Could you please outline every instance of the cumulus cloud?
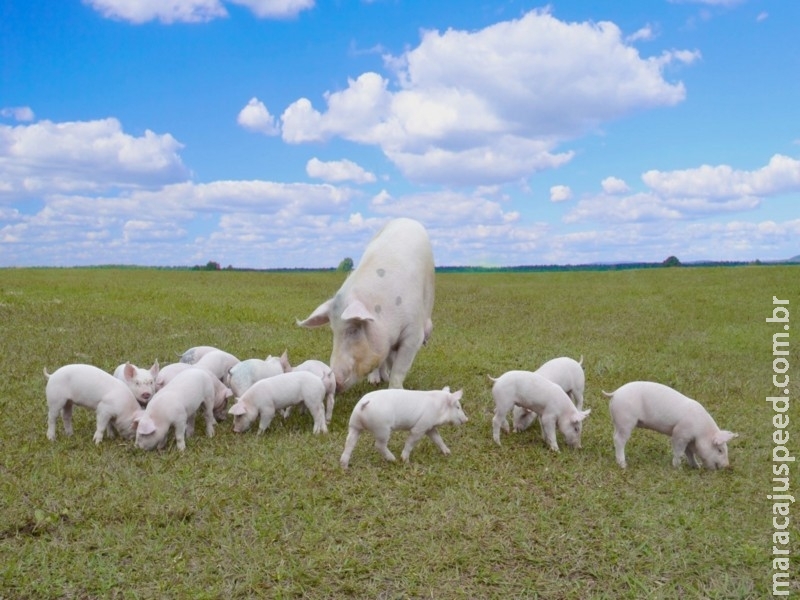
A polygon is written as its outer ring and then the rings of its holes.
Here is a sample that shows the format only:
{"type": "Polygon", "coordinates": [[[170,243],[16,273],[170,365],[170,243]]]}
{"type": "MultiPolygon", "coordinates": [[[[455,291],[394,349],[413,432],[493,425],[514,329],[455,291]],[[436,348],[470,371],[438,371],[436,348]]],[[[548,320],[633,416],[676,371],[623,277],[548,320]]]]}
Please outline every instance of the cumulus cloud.
{"type": "Polygon", "coordinates": [[[656,34],[652,25],[648,24],[626,37],[625,42],[648,41],[652,40],[656,38],[656,34]]]}
{"type": "Polygon", "coordinates": [[[370,183],[376,181],[375,175],[367,171],[357,164],[346,159],[339,161],[330,161],[324,162],[314,157],[307,162],[306,171],[310,177],[330,182],[339,182],[352,181],[356,183],[370,183]]]}
{"type": "Polygon", "coordinates": [[[126,21],[136,24],[157,20],[165,24],[180,22],[192,23],[205,22],[218,18],[227,16],[227,12],[219,0],[84,0],[84,2],[100,13],[104,18],[126,21]]]}
{"type": "Polygon", "coordinates": [[[11,118],[17,121],[24,122],[29,122],[34,120],[34,111],[29,107],[26,106],[22,107],[7,107],[0,109],[0,116],[7,118],[11,118]]]}
{"type": "Polygon", "coordinates": [[[616,177],[610,176],[601,181],[601,187],[606,194],[613,195],[625,193],[630,189],[625,181],[616,177]]]}
{"type": "Polygon", "coordinates": [[[573,222],[591,220],[621,222],[664,220],[682,220],[718,214],[747,211],[757,208],[765,198],[787,193],[800,192],[800,161],[776,153],[765,167],[751,171],[736,170],[727,165],[710,166],[706,165],[697,168],[664,172],[655,170],[648,171],[642,175],[643,182],[649,187],[649,191],[627,194],[627,186],[620,180],[610,177],[602,181],[603,193],[585,197],[565,217],[565,222],[573,222]]]}
{"type": "Polygon", "coordinates": [[[554,168],[572,159],[571,151],[557,152],[559,144],[596,129],[600,124],[638,110],[677,104],[685,98],[684,85],[665,81],[662,69],[673,63],[691,63],[700,53],[678,49],[643,59],[636,49],[626,44],[619,27],[609,22],[565,23],[543,10],[534,10],[517,19],[501,22],[477,31],[425,31],[418,46],[397,57],[386,57],[386,65],[394,76],[394,84],[378,73],[370,72],[348,81],[346,89],[324,94],[326,110],[317,110],[308,98],[297,99],[281,114],[283,139],[290,143],[316,142],[338,137],[363,144],[378,145],[406,177],[416,181],[458,184],[493,183],[522,179],[540,170],[554,168]]]}
{"type": "Polygon", "coordinates": [[[246,129],[264,134],[270,136],[278,135],[280,130],[275,117],[270,114],[266,106],[254,96],[243,109],[242,108],[237,117],[237,123],[246,129]]]}
{"type": "Polygon", "coordinates": [[[789,191],[800,191],[800,161],[780,154],[775,154],[766,166],[753,171],[736,170],[727,165],[710,166],[706,165],[696,168],[666,172],[651,170],[642,175],[643,182],[660,194],[668,198],[701,196],[711,199],[725,199],[755,196],[770,196],[789,191]]]}
{"type": "MultiPolygon", "coordinates": [[[[140,24],[151,21],[158,21],[164,24],[182,23],[201,23],[229,16],[222,0],[82,0],[106,18],[125,21],[135,24],[140,24]]],[[[259,18],[287,18],[296,16],[299,12],[312,8],[315,0],[225,0],[229,3],[244,6],[259,18]]]]}
{"type": "Polygon", "coordinates": [[[569,186],[561,185],[557,185],[550,188],[550,198],[551,202],[563,202],[572,199],[572,191],[569,186]]]}
{"type": "Polygon", "coordinates": [[[3,174],[3,184],[0,188],[0,199],[6,194],[44,194],[60,192],[101,191],[116,187],[131,188],[154,186],[188,178],[188,173],[178,153],[182,146],[171,134],[157,134],[149,130],[137,137],[124,132],[119,121],[113,118],[99,120],[55,123],[45,120],[30,125],[0,126],[0,170],[3,174]]]}

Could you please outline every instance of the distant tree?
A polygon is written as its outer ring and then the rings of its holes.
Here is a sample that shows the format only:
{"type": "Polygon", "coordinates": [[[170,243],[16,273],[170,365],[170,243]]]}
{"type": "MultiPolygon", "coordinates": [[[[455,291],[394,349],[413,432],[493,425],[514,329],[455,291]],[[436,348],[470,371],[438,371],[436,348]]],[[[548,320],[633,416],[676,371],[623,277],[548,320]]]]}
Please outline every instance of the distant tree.
{"type": "Polygon", "coordinates": [[[221,267],[219,263],[214,261],[210,261],[203,267],[199,267],[199,270],[213,271],[217,271],[221,269],[221,267]]]}
{"type": "Polygon", "coordinates": [[[347,257],[342,260],[337,268],[337,271],[344,272],[351,272],[354,266],[353,258],[347,257]]]}
{"type": "Polygon", "coordinates": [[[662,262],[662,265],[666,267],[674,267],[681,266],[681,264],[678,258],[674,256],[670,256],[662,262]]]}

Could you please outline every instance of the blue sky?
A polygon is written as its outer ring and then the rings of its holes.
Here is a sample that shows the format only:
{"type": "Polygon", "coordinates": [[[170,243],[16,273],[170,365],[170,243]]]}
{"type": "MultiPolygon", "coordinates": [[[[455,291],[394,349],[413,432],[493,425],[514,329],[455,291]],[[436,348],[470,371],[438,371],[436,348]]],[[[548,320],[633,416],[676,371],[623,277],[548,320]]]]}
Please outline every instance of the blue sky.
{"type": "Polygon", "coordinates": [[[665,260],[775,260],[800,255],[800,3],[774,0],[657,0],[605,3],[576,1],[530,2],[359,0],[5,0],[0,11],[0,266],[128,264],[189,266],[213,261],[237,267],[334,267],[347,255],[357,260],[370,236],[389,218],[408,215],[424,222],[431,236],[437,265],[507,265],[665,260]]]}

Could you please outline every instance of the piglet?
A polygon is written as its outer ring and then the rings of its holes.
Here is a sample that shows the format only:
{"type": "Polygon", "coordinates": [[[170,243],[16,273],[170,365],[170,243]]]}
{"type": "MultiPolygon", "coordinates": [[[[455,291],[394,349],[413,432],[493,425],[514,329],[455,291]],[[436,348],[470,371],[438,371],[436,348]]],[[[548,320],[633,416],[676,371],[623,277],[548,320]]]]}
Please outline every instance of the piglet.
{"type": "Polygon", "coordinates": [[[180,357],[180,361],[178,362],[189,364],[194,364],[200,360],[204,356],[210,352],[218,350],[218,348],[211,346],[198,346],[187,349],[180,357]]]}
{"type": "Polygon", "coordinates": [[[281,374],[255,382],[228,411],[234,416],[234,432],[239,433],[247,431],[255,419],[260,416],[260,422],[258,434],[262,434],[269,426],[276,412],[301,403],[306,406],[314,421],[313,433],[327,433],[323,403],[326,391],[320,378],[309,372],[300,371],[281,374]]]}
{"type": "Polygon", "coordinates": [[[166,385],[179,373],[194,366],[189,363],[179,362],[166,365],[161,368],[155,380],[155,386],[156,392],[163,388],[166,385]]]}
{"type": "Polygon", "coordinates": [[[238,358],[227,352],[215,349],[205,354],[201,359],[194,363],[194,366],[204,368],[209,370],[221,381],[225,381],[231,368],[240,362],[238,358]]]}
{"type": "Polygon", "coordinates": [[[155,394],[141,417],[136,420],[136,446],[144,450],[161,449],[165,447],[169,429],[174,427],[177,449],[181,451],[185,450],[185,437],[193,435],[196,412],[202,407],[205,415],[207,437],[213,437],[215,422],[213,412],[215,401],[215,376],[203,369],[191,368],[180,373],[167,385],[155,394]]]}
{"type": "Polygon", "coordinates": [[[332,370],[325,362],[318,360],[307,360],[293,368],[293,371],[308,371],[320,377],[326,389],[325,406],[326,404],[326,421],[330,422],[332,418],[332,412],[335,402],[336,380],[332,370]]]}
{"type": "Polygon", "coordinates": [[[504,424],[507,428],[506,415],[516,404],[536,413],[539,417],[543,436],[551,450],[559,452],[556,436],[556,428],[562,432],[569,447],[580,448],[581,440],[582,422],[590,414],[591,410],[582,411],[577,409],[563,389],[539,374],[533,372],[516,370],[506,372],[497,379],[490,377],[494,384],[492,390],[495,406],[493,421],[493,440],[500,445],[500,431],[504,424]]]}
{"type": "Polygon", "coordinates": [[[611,399],[609,407],[614,425],[614,444],[617,463],[623,468],[627,467],[624,448],[634,428],[641,427],[671,436],[674,467],[680,467],[681,457],[685,454],[691,467],[698,467],[697,457],[708,470],[729,467],[727,443],[739,434],[719,429],[712,417],[700,403],[663,384],[644,381],[637,381],[625,384],[612,393],[602,392],[611,399]]]}
{"type": "MultiPolygon", "coordinates": [[[[582,410],[584,402],[585,376],[582,366],[583,357],[581,355],[580,362],[568,357],[560,357],[549,360],[543,364],[534,372],[559,385],[571,398],[578,410],[582,410]]],[[[516,404],[513,409],[512,421],[514,432],[521,432],[531,426],[537,417],[537,413],[516,404]]]]}
{"type": "Polygon", "coordinates": [[[48,421],[47,436],[49,440],[56,440],[56,420],[60,412],[62,418],[66,435],[72,435],[72,406],[76,405],[95,410],[97,421],[96,429],[93,439],[97,445],[101,442],[106,431],[113,436],[112,425],[121,436],[127,439],[133,437],[135,430],[135,421],[143,412],[128,385],[99,368],[84,364],[72,364],[60,367],[51,375],[44,369],[44,375],[47,380],[45,392],[48,406],[48,421]]]}
{"type": "Polygon", "coordinates": [[[452,393],[447,387],[442,390],[424,391],[417,391],[398,389],[389,389],[374,391],[363,396],[354,408],[349,421],[349,430],[343,453],[340,458],[341,467],[347,470],[351,454],[362,431],[369,430],[375,438],[375,446],[385,459],[394,461],[395,457],[388,448],[387,444],[392,431],[397,430],[406,430],[410,431],[401,455],[402,461],[407,462],[411,452],[423,435],[427,435],[445,455],[449,455],[450,451],[438,432],[437,427],[447,424],[460,425],[466,423],[468,419],[461,406],[462,390],[452,393]]]}
{"type": "Polygon", "coordinates": [[[149,370],[137,367],[129,362],[121,364],[116,368],[113,374],[115,377],[125,382],[130,388],[140,405],[145,407],[156,391],[156,378],[159,373],[159,365],[157,359],[149,370]]]}
{"type": "Polygon", "coordinates": [[[291,367],[288,361],[287,354],[286,352],[280,357],[268,356],[265,360],[257,359],[247,359],[235,364],[229,369],[227,377],[227,382],[235,397],[239,398],[257,381],[290,371],[291,367]]]}

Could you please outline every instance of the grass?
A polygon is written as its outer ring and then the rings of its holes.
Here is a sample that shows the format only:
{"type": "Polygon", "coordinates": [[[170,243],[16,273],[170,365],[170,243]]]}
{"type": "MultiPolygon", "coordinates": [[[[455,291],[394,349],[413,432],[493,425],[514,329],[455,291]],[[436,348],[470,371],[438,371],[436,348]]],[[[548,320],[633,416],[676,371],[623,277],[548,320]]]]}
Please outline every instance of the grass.
{"type": "MultiPolygon", "coordinates": [[[[772,392],[771,303],[774,294],[798,306],[798,267],[736,267],[611,272],[438,274],[433,339],[419,354],[405,385],[412,389],[463,388],[467,425],[441,431],[453,454],[446,458],[426,439],[417,446],[408,465],[385,463],[366,434],[354,451],[348,473],[338,467],[351,408],[370,387],[366,383],[338,396],[329,436],[312,436],[308,414],[275,421],[264,436],[232,434],[229,421],[218,427],[215,438],[190,437],[186,451],[141,452],[120,439],[93,445],[94,414],[77,408],[74,437],[47,441],[43,368],[84,361],[109,370],[127,359],[141,366],[171,362],[190,345],[212,344],[247,359],[288,351],[291,362],[330,357],[330,330],[308,331],[293,325],[338,289],[341,273],[180,272],[145,270],[0,270],[0,361],[0,598],[508,598],[765,598],[771,593],[771,408],[763,399],[772,392]],[[635,379],[656,379],[702,401],[721,426],[741,433],[729,446],[733,469],[721,473],[672,468],[668,438],[637,429],[627,447],[628,470],[619,469],[614,460],[607,400],[599,393],[635,379]],[[559,355],[584,356],[590,416],[584,426],[583,449],[549,453],[536,428],[503,437],[499,448],[491,440],[492,402],[487,374],[531,368],[559,355]]],[[[791,397],[798,398],[799,343],[792,346],[791,397]]],[[[798,592],[798,520],[792,520],[794,594],[798,592]]],[[[406,434],[396,432],[389,445],[398,456],[406,434]]],[[[800,454],[795,426],[789,446],[800,454]]],[[[793,464],[793,490],[799,476],[793,464]]]]}

